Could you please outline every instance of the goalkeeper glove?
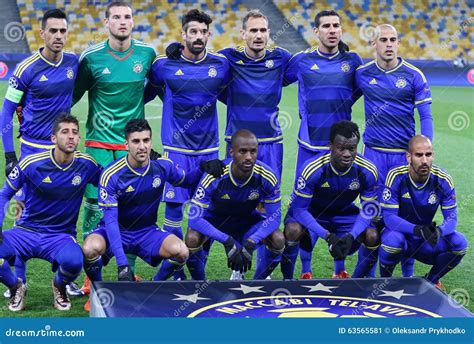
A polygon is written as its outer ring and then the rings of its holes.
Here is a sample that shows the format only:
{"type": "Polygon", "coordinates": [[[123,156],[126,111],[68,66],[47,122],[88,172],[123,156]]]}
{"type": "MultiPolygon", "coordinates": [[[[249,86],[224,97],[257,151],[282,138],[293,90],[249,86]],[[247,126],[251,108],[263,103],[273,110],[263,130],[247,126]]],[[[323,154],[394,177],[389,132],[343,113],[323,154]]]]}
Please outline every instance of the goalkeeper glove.
{"type": "Polygon", "coordinates": [[[130,268],[128,265],[123,265],[125,266],[119,266],[118,269],[118,281],[134,281],[134,277],[130,268]]]}
{"type": "Polygon", "coordinates": [[[252,254],[256,247],[256,243],[249,239],[247,239],[243,246],[241,250],[243,261],[243,272],[249,271],[251,269],[252,261],[252,254]]]}
{"type": "Polygon", "coordinates": [[[441,232],[439,228],[439,227],[436,226],[436,222],[432,222],[432,224],[428,225],[416,225],[413,232],[415,235],[420,236],[426,241],[433,247],[435,247],[439,240],[441,236],[441,232]]]}
{"type": "Polygon", "coordinates": [[[5,155],[5,173],[7,177],[18,163],[18,160],[16,156],[15,152],[6,152],[5,155]]]}
{"type": "Polygon", "coordinates": [[[214,160],[205,160],[207,161],[202,160],[200,163],[200,170],[209,174],[213,176],[214,178],[218,178],[223,175],[226,166],[221,160],[217,159],[212,159],[214,160]]]}
{"type": "Polygon", "coordinates": [[[162,157],[162,155],[154,150],[152,149],[151,149],[149,158],[151,159],[149,160],[156,160],[162,157]]]}
{"type": "Polygon", "coordinates": [[[166,49],[166,55],[169,59],[173,60],[177,60],[181,57],[181,53],[184,48],[184,47],[181,43],[177,42],[172,42],[174,43],[169,44],[166,49]]]}
{"type": "Polygon", "coordinates": [[[330,253],[335,260],[342,260],[345,258],[343,250],[343,246],[341,241],[337,236],[337,235],[333,233],[329,233],[327,237],[326,236],[326,241],[328,244],[328,248],[330,253]]]}
{"type": "Polygon", "coordinates": [[[240,253],[235,244],[235,242],[233,238],[229,236],[229,238],[223,243],[227,257],[228,267],[232,269],[238,271],[242,271],[242,267],[243,263],[241,254],[240,253]]]}

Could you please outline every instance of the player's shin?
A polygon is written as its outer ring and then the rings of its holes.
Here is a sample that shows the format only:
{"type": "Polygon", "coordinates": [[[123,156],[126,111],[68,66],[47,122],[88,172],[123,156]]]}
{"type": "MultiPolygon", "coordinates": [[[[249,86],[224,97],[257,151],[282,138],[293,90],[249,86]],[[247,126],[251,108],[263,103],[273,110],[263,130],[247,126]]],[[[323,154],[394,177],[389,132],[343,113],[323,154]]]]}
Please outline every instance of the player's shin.
{"type": "Polygon", "coordinates": [[[359,249],[358,256],[358,260],[352,277],[356,278],[371,277],[375,277],[375,275],[372,276],[371,273],[374,269],[378,258],[378,250],[379,246],[373,247],[368,247],[362,244],[359,249]]]}
{"type": "Polygon", "coordinates": [[[10,266],[7,261],[8,260],[2,259],[0,259],[0,282],[4,284],[10,289],[14,288],[17,285],[18,281],[17,277],[15,275],[11,270],[10,266]]]}
{"type": "MultiPolygon", "coordinates": [[[[183,240],[183,234],[181,225],[183,216],[182,209],[182,204],[178,203],[166,203],[164,224],[163,225],[163,230],[173,234],[179,238],[183,240]]],[[[173,274],[174,280],[185,280],[186,276],[183,269],[179,269],[173,274]]]]}
{"type": "Polygon", "coordinates": [[[446,252],[439,254],[436,258],[435,263],[430,270],[426,277],[426,279],[435,284],[439,282],[440,279],[459,264],[463,258],[465,254],[465,250],[457,252],[446,252]]]}
{"type": "Polygon", "coordinates": [[[201,246],[197,248],[189,248],[189,257],[187,261],[187,266],[193,280],[205,280],[205,267],[207,259],[207,255],[202,246],[201,246]]]}
{"type": "Polygon", "coordinates": [[[282,255],[284,248],[278,250],[274,248],[270,248],[265,245],[261,245],[257,250],[257,263],[256,270],[254,275],[254,279],[264,279],[268,277],[278,265],[282,259],[282,255]]]}
{"type": "Polygon", "coordinates": [[[401,266],[402,276],[405,277],[413,277],[414,273],[414,270],[415,260],[416,259],[407,257],[408,258],[403,258],[401,262],[401,266]]]}
{"type": "Polygon", "coordinates": [[[183,261],[179,261],[174,258],[170,258],[163,261],[162,265],[153,279],[155,281],[162,281],[166,280],[170,277],[176,272],[182,270],[185,264],[185,262],[183,261]]]}
{"type": "Polygon", "coordinates": [[[102,281],[102,270],[103,264],[101,255],[97,257],[91,258],[85,258],[84,261],[84,269],[87,276],[91,281],[102,281]]]}
{"type": "Polygon", "coordinates": [[[20,278],[26,285],[26,263],[23,261],[17,256],[15,260],[14,267],[15,273],[18,278],[20,278]]]}
{"type": "Polygon", "coordinates": [[[299,241],[294,241],[286,240],[284,252],[283,251],[281,262],[281,269],[284,279],[293,279],[294,271],[297,257],[299,249],[299,241]]]}

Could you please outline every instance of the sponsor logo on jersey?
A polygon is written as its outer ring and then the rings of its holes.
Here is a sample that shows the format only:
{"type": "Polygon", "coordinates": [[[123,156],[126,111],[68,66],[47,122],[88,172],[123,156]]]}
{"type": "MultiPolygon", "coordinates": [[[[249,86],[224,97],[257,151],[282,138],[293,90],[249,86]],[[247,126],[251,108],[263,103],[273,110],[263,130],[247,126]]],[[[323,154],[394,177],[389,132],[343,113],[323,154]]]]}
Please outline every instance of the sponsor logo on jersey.
{"type": "Polygon", "coordinates": [[[134,192],[135,190],[132,185],[129,185],[125,191],[127,193],[134,192]]]}
{"type": "Polygon", "coordinates": [[[52,183],[52,182],[49,176],[45,177],[42,181],[44,183],[52,183]]]}
{"type": "Polygon", "coordinates": [[[320,186],[323,188],[330,188],[330,185],[327,181],[320,186]]]}
{"type": "Polygon", "coordinates": [[[110,70],[106,67],[105,67],[102,72],[102,74],[111,74],[110,70]]]}
{"type": "Polygon", "coordinates": [[[222,199],[226,199],[226,200],[230,199],[230,196],[228,194],[224,194],[221,198],[222,199]]]}
{"type": "Polygon", "coordinates": [[[39,82],[43,82],[48,81],[48,79],[44,74],[40,77],[39,82]]]}
{"type": "Polygon", "coordinates": [[[181,69],[178,69],[178,71],[176,71],[175,75],[180,76],[184,75],[184,74],[181,69]]]}
{"type": "Polygon", "coordinates": [[[374,78],[368,83],[372,85],[378,84],[377,83],[377,82],[375,78],[374,78]]]}
{"type": "Polygon", "coordinates": [[[319,70],[319,66],[317,64],[313,64],[313,66],[309,69],[314,70],[319,70]]]}

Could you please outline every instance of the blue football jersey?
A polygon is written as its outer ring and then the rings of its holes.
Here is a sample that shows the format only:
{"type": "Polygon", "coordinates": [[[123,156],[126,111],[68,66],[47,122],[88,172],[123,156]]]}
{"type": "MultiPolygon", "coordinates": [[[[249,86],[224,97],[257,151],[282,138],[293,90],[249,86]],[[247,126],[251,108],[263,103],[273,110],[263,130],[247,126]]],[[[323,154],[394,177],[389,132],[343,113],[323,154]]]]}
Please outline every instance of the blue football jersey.
{"type": "Polygon", "coordinates": [[[239,46],[234,48],[227,48],[220,51],[230,61],[231,81],[226,90],[227,120],[225,135],[226,141],[230,141],[231,136],[240,129],[249,129],[255,134],[260,142],[277,142],[282,140],[282,132],[278,118],[278,105],[281,99],[284,72],[292,55],[288,51],[279,47],[266,49],[264,54],[261,58],[253,59],[246,54],[244,47],[239,46]]]}
{"type": "Polygon", "coordinates": [[[456,208],[456,196],[453,181],[450,175],[445,171],[433,164],[430,175],[426,182],[420,185],[413,181],[409,174],[409,165],[395,167],[388,173],[385,186],[382,192],[381,203],[384,214],[393,213],[405,220],[416,225],[430,225],[438,208],[447,209],[456,208]]]}
{"type": "Polygon", "coordinates": [[[197,61],[191,61],[182,55],[179,59],[169,59],[165,56],[160,56],[156,58],[152,66],[150,81],[152,85],[164,88],[162,127],[162,141],[165,149],[177,151],[186,154],[194,154],[214,152],[218,151],[219,141],[217,110],[216,102],[220,93],[228,82],[229,78],[229,63],[223,55],[207,51],[204,57],[197,61]]]}
{"type": "MultiPolygon", "coordinates": [[[[129,164],[126,156],[115,161],[104,170],[100,178],[99,189],[99,206],[104,209],[113,207],[118,208],[118,221],[120,230],[126,231],[143,229],[144,227],[156,226],[158,209],[162,197],[165,181],[177,186],[185,180],[185,172],[181,169],[175,166],[171,160],[165,158],[161,158],[157,160],[150,160],[146,167],[139,169],[135,169],[129,164]]],[[[105,223],[101,222],[100,227],[105,227],[105,223]]]]}
{"type": "Polygon", "coordinates": [[[328,149],[330,129],[333,124],[342,120],[351,120],[351,111],[352,106],[359,96],[356,90],[354,77],[356,69],[362,64],[361,58],[354,52],[337,53],[330,55],[321,53],[318,48],[312,48],[294,55],[291,59],[285,75],[286,84],[298,81],[298,93],[299,113],[301,123],[297,141],[306,148],[315,151],[328,149]]]}
{"type": "Polygon", "coordinates": [[[362,92],[364,96],[365,120],[365,130],[363,136],[363,140],[366,145],[375,149],[400,151],[408,149],[408,142],[415,134],[415,125],[414,110],[416,105],[423,103],[432,103],[431,92],[424,74],[417,68],[400,58],[399,63],[395,68],[388,70],[381,69],[375,60],[359,67],[356,72],[356,85],[362,92]]]}
{"type": "Polygon", "coordinates": [[[78,68],[78,58],[74,53],[63,52],[60,62],[54,63],[46,59],[41,53],[42,48],[28,58],[19,63],[9,81],[9,86],[6,95],[7,99],[22,106],[22,121],[19,129],[22,142],[51,145],[50,139],[54,120],[61,114],[70,114],[73,90],[78,68]]]}
{"type": "Polygon", "coordinates": [[[19,190],[23,187],[26,196],[25,203],[25,208],[16,224],[16,227],[44,233],[68,233],[76,236],[76,225],[86,185],[90,183],[94,185],[98,184],[101,168],[93,158],[87,154],[79,152],[75,152],[73,161],[64,166],[54,160],[54,149],[46,152],[31,155],[22,160],[12,171],[5,182],[15,191],[19,190]]]}
{"type": "Polygon", "coordinates": [[[259,203],[275,203],[281,201],[280,192],[280,186],[275,174],[267,165],[257,160],[252,173],[247,180],[237,180],[231,173],[232,162],[231,158],[224,161],[227,166],[223,175],[217,179],[210,175],[204,174],[196,190],[192,200],[193,203],[203,208],[212,215],[225,216],[243,216],[251,214],[256,208],[259,203]]]}
{"type": "Polygon", "coordinates": [[[293,207],[300,207],[301,204],[308,204],[308,200],[311,200],[308,209],[313,216],[317,219],[327,219],[339,216],[343,217],[359,214],[359,207],[354,203],[359,196],[361,201],[374,201],[377,197],[377,180],[378,176],[376,167],[370,161],[357,154],[355,161],[349,169],[343,172],[338,171],[330,164],[330,153],[320,155],[314,159],[307,161],[298,174],[295,185],[289,212],[291,213],[293,207]]]}

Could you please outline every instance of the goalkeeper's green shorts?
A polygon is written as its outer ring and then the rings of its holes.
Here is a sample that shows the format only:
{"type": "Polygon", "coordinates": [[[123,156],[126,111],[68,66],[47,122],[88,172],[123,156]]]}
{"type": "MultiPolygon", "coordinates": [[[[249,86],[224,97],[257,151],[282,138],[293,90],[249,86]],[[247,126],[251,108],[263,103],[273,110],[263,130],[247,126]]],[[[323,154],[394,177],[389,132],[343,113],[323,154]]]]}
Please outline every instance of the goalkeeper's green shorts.
{"type": "MultiPolygon", "coordinates": [[[[125,156],[128,152],[125,150],[113,150],[100,148],[90,147],[86,147],[85,152],[90,155],[104,168],[114,161],[125,156]]],[[[91,199],[98,199],[98,188],[91,184],[87,184],[85,193],[85,197],[91,199]]]]}

